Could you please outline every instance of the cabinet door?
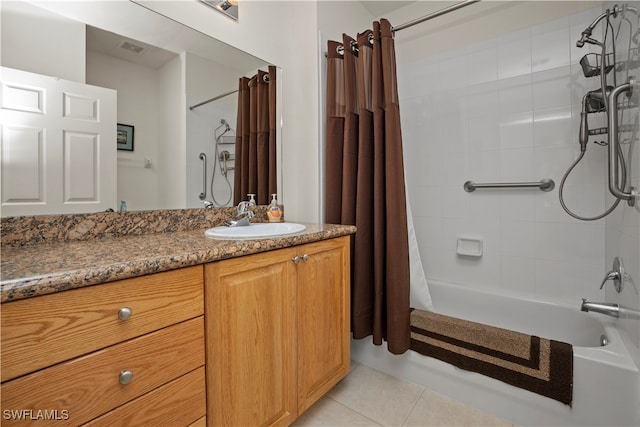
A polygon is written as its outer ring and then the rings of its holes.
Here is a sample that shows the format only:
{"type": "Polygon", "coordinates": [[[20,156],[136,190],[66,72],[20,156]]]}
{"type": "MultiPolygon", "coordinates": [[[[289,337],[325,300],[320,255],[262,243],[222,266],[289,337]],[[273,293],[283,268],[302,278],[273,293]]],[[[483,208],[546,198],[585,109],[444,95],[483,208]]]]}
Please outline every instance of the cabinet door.
{"type": "Polygon", "coordinates": [[[209,264],[205,267],[206,353],[208,397],[207,422],[210,426],[261,426],[290,424],[296,418],[295,345],[295,266],[291,259],[295,253],[293,249],[285,249],[232,259],[209,264]]]}
{"type": "Polygon", "coordinates": [[[350,308],[349,269],[349,236],[305,245],[296,252],[302,258],[298,265],[297,278],[298,378],[298,413],[302,413],[328,391],[348,373],[350,361],[350,329],[349,312],[350,308]]]}

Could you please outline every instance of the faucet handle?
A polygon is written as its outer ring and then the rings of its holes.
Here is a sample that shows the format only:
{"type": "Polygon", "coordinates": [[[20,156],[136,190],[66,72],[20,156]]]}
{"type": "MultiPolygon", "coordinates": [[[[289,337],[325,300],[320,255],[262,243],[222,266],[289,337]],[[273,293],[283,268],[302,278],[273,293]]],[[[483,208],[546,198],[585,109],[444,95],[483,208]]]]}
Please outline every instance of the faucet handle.
{"type": "Polygon", "coordinates": [[[620,278],[620,276],[619,272],[615,271],[609,271],[603,280],[601,284],[600,289],[603,289],[604,286],[607,281],[612,280],[614,281],[614,285],[620,278]]]}
{"type": "Polygon", "coordinates": [[[247,212],[249,206],[249,202],[247,201],[241,201],[237,206],[237,210],[238,214],[243,214],[247,212]]]}
{"type": "Polygon", "coordinates": [[[619,257],[615,257],[613,265],[613,269],[607,273],[603,280],[601,284],[600,289],[602,289],[607,281],[612,280],[614,283],[614,287],[619,294],[622,290],[624,278],[624,267],[622,261],[619,257]]]}

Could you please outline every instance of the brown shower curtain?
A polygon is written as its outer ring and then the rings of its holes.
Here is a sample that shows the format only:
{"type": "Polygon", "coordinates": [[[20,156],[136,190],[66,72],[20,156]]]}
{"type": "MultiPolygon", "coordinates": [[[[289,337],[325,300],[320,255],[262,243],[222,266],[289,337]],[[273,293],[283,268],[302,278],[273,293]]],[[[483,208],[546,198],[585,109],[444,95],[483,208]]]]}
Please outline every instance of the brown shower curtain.
{"type": "Polygon", "coordinates": [[[236,139],[235,149],[234,200],[235,205],[244,200],[248,200],[247,193],[256,194],[256,202],[263,205],[268,204],[271,199],[270,195],[277,192],[276,153],[276,128],[277,124],[276,113],[276,66],[268,66],[268,72],[259,70],[257,74],[251,78],[243,77],[239,79],[239,85],[236,139]]]}
{"type": "Polygon", "coordinates": [[[351,325],[353,337],[357,339],[372,335],[374,344],[380,345],[385,338],[390,352],[397,354],[405,352],[410,343],[409,304],[409,255],[403,159],[397,87],[394,42],[390,23],[384,19],[373,23],[373,29],[358,35],[357,42],[345,34],[342,42],[328,41],[326,152],[326,222],[356,225],[357,231],[352,242],[351,325]]]}

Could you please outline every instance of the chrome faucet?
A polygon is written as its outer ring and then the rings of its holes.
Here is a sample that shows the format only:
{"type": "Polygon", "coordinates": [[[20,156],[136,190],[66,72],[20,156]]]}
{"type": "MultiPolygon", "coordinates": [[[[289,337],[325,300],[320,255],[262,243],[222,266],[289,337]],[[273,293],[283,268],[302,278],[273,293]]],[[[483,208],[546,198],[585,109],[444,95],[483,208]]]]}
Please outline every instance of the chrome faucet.
{"type": "Polygon", "coordinates": [[[248,201],[241,201],[237,207],[237,211],[236,220],[226,221],[225,224],[230,227],[248,226],[251,224],[250,221],[255,215],[253,211],[249,209],[250,205],[248,201]]]}
{"type": "Polygon", "coordinates": [[[581,311],[587,312],[591,311],[599,313],[618,318],[619,317],[620,309],[619,305],[614,303],[588,302],[583,297],[581,307],[581,311]]]}

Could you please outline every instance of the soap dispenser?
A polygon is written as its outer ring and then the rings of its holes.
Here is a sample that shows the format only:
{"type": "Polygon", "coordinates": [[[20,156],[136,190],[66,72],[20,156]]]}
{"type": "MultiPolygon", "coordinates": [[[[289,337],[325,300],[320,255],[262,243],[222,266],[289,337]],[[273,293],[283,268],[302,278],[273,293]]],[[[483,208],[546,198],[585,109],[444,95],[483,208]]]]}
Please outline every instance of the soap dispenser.
{"type": "Polygon", "coordinates": [[[252,193],[248,193],[247,196],[251,199],[248,201],[248,205],[250,208],[254,208],[256,205],[255,196],[256,195],[252,193]]]}
{"type": "Polygon", "coordinates": [[[272,194],[272,199],[269,206],[268,205],[267,214],[269,222],[282,222],[282,212],[278,204],[277,198],[277,194],[272,194]]]}

